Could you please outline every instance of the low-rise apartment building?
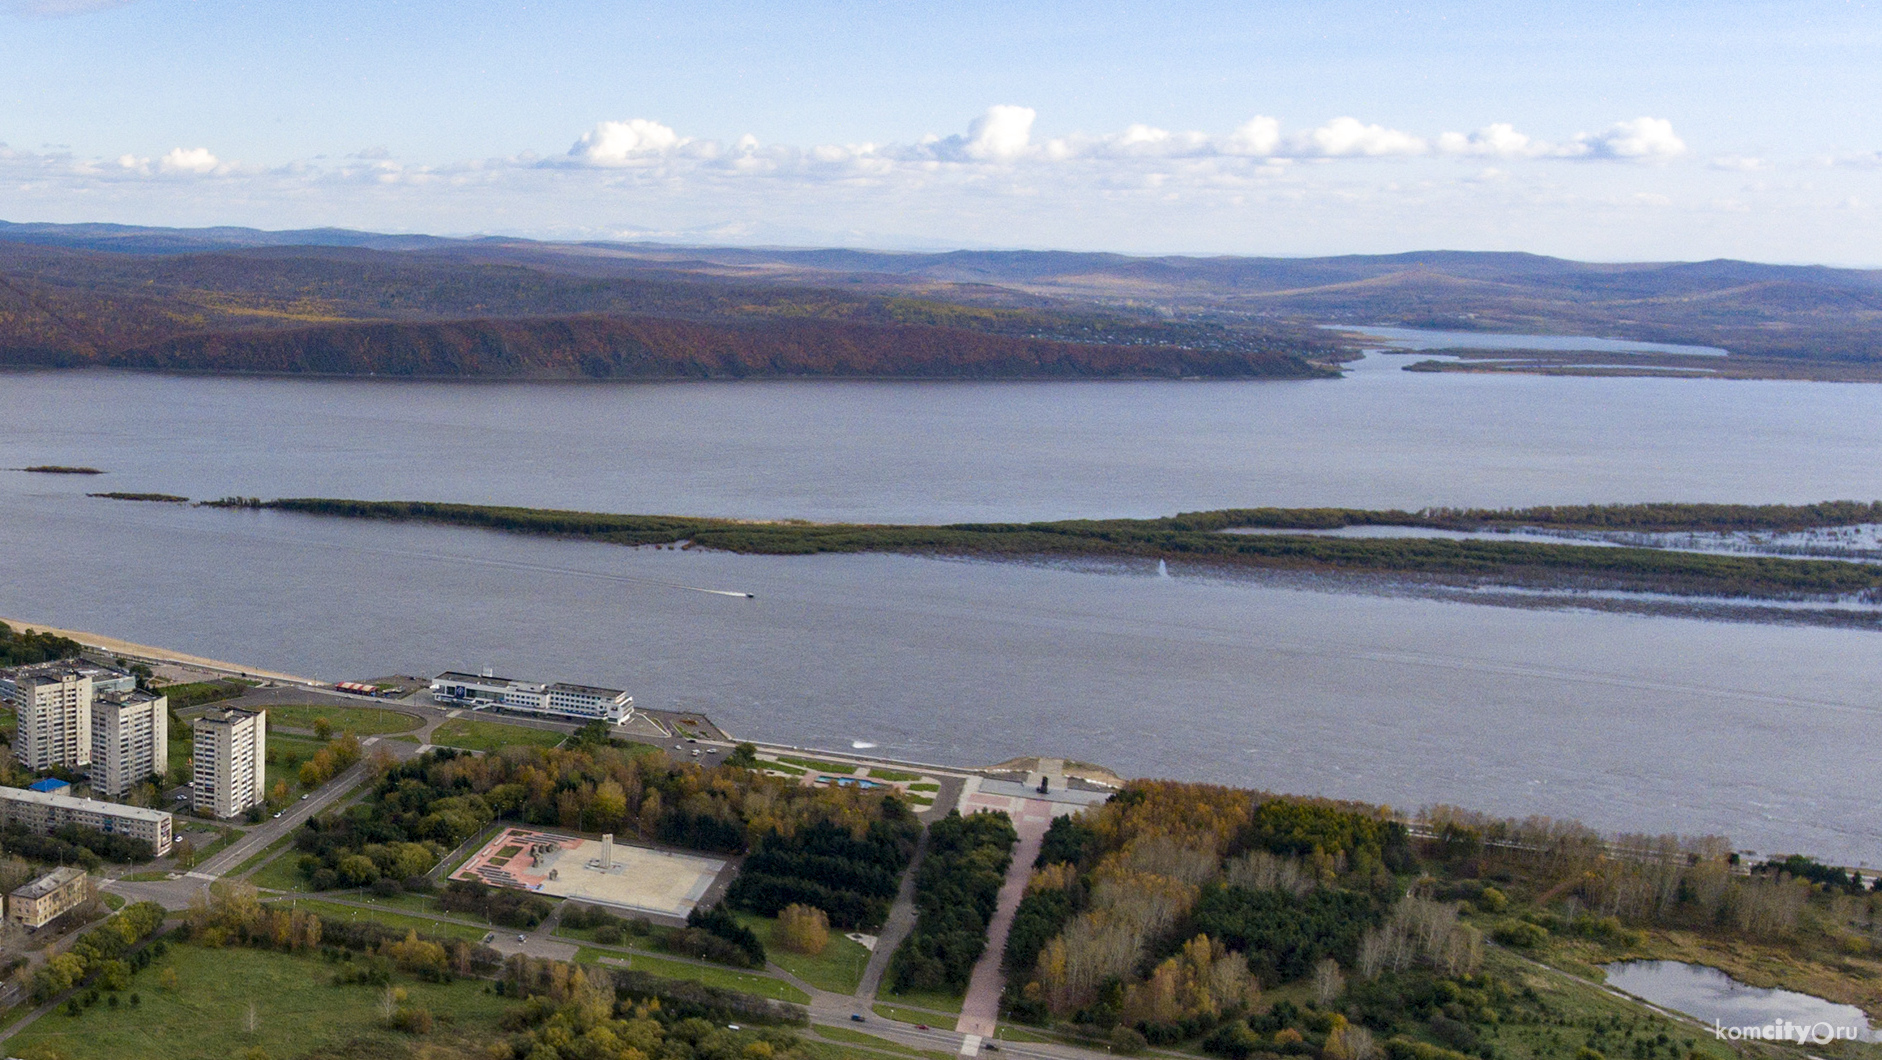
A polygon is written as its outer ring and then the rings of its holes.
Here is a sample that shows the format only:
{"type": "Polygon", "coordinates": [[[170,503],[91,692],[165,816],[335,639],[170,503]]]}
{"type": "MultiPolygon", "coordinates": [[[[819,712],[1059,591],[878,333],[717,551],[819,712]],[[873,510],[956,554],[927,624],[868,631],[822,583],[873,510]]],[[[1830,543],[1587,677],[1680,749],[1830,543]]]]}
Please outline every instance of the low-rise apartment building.
{"type": "Polygon", "coordinates": [[[21,788],[0,787],[0,826],[17,826],[39,834],[49,834],[66,825],[76,825],[110,834],[120,835],[150,843],[154,855],[161,857],[170,851],[173,833],[173,816],[168,812],[21,788]]]}
{"type": "Polygon", "coordinates": [[[84,903],[93,894],[90,882],[83,869],[65,865],[16,889],[6,896],[6,917],[30,929],[42,927],[64,913],[84,903]]]}

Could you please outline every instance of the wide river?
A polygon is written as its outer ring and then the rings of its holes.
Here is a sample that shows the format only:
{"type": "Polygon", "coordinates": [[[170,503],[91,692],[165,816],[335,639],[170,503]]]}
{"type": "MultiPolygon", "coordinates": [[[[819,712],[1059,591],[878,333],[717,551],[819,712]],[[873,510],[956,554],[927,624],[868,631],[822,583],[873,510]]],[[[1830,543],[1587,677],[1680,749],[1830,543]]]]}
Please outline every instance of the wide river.
{"type": "Polygon", "coordinates": [[[974,765],[1035,752],[1101,762],[1129,775],[1165,775],[1381,801],[1408,808],[1444,801],[1504,814],[1575,817],[1606,830],[1730,834],[1741,847],[1881,863],[1882,638],[1873,633],[1572,611],[1524,610],[1240,583],[1176,569],[1173,576],[877,556],[773,558],[632,549],[477,532],[87,499],[85,491],[432,499],[621,511],[879,521],[997,520],[1132,515],[1245,505],[1427,506],[1647,500],[1798,501],[1882,497],[1882,389],[1860,385],[1403,373],[1404,356],[1373,355],[1344,380],[1277,383],[811,383],[558,385],[195,378],[89,372],[0,374],[0,466],[85,463],[110,472],[91,479],[0,472],[0,613],[333,680],[468,667],[626,687],[646,706],[703,708],[734,733],[817,747],[872,740],[899,757],[974,765]],[[692,592],[674,584],[753,591],[752,601],[692,592]]]}

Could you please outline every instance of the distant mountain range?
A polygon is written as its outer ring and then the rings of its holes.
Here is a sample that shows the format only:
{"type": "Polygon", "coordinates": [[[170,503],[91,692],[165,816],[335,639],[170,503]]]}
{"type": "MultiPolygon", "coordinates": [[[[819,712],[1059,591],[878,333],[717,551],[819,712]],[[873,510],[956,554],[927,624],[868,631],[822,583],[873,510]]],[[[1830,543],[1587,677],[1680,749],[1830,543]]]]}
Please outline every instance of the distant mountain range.
{"type": "Polygon", "coordinates": [[[1344,355],[1342,341],[1317,324],[1356,324],[1593,335],[1725,347],[1739,360],[1779,364],[1787,375],[1882,365],[1882,272],[1738,262],[1591,264],[1525,254],[1446,252],[1302,259],[1156,257],[1054,252],[903,253],[440,238],[324,229],[290,232],[0,223],[0,364],[147,368],[185,371],[596,378],[849,377],[962,378],[1112,377],[1311,378],[1344,355]]]}

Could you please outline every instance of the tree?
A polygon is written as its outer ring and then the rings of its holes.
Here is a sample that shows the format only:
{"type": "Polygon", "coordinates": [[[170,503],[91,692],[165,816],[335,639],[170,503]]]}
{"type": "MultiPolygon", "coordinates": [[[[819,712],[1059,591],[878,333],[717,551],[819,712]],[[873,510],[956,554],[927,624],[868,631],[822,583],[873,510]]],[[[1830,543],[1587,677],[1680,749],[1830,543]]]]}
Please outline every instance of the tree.
{"type": "Polygon", "coordinates": [[[829,938],[828,916],[822,909],[794,903],[779,911],[777,937],[779,944],[788,950],[807,955],[821,954],[827,946],[829,938]]]}
{"type": "Polygon", "coordinates": [[[1315,964],[1314,971],[1314,995],[1317,1003],[1324,1007],[1336,999],[1344,990],[1345,984],[1338,963],[1330,957],[1325,957],[1315,964]]]}
{"type": "Polygon", "coordinates": [[[333,731],[333,724],[324,717],[317,717],[313,723],[313,730],[317,738],[323,741],[331,739],[333,731]]]}
{"type": "Polygon", "coordinates": [[[194,866],[196,853],[195,846],[191,840],[183,839],[173,844],[173,857],[178,868],[187,869],[194,866]]]}

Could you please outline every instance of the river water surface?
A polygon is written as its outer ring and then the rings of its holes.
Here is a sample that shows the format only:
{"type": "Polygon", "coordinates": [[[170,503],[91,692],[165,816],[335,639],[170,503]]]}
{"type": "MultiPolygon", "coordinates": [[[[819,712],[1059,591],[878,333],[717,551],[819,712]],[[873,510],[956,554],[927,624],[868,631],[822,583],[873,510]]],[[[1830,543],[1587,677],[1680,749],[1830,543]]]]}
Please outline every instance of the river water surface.
{"type": "Polygon", "coordinates": [[[879,521],[1065,518],[1261,505],[1404,507],[1656,500],[1802,501],[1882,497],[1882,389],[1843,384],[1416,374],[1374,356],[1344,380],[1291,383],[468,385],[67,373],[0,374],[0,465],[86,464],[111,473],[84,479],[0,472],[0,613],[333,679],[489,665],[520,674],[628,687],[644,705],[700,707],[736,733],[813,746],[871,739],[896,756],[976,765],[1025,753],[1067,754],[1121,770],[1417,805],[1444,801],[1506,814],[1572,816],[1609,830],[1729,833],[1740,846],[1876,864],[1882,843],[1871,796],[1881,778],[1882,638],[1867,632],[1557,610],[1520,610],[1219,579],[1175,566],[1173,575],[872,556],[753,557],[612,547],[469,531],[86,499],[85,491],[430,499],[621,511],[879,521]],[[752,601],[688,592],[673,584],[751,591],[752,601]]]}

